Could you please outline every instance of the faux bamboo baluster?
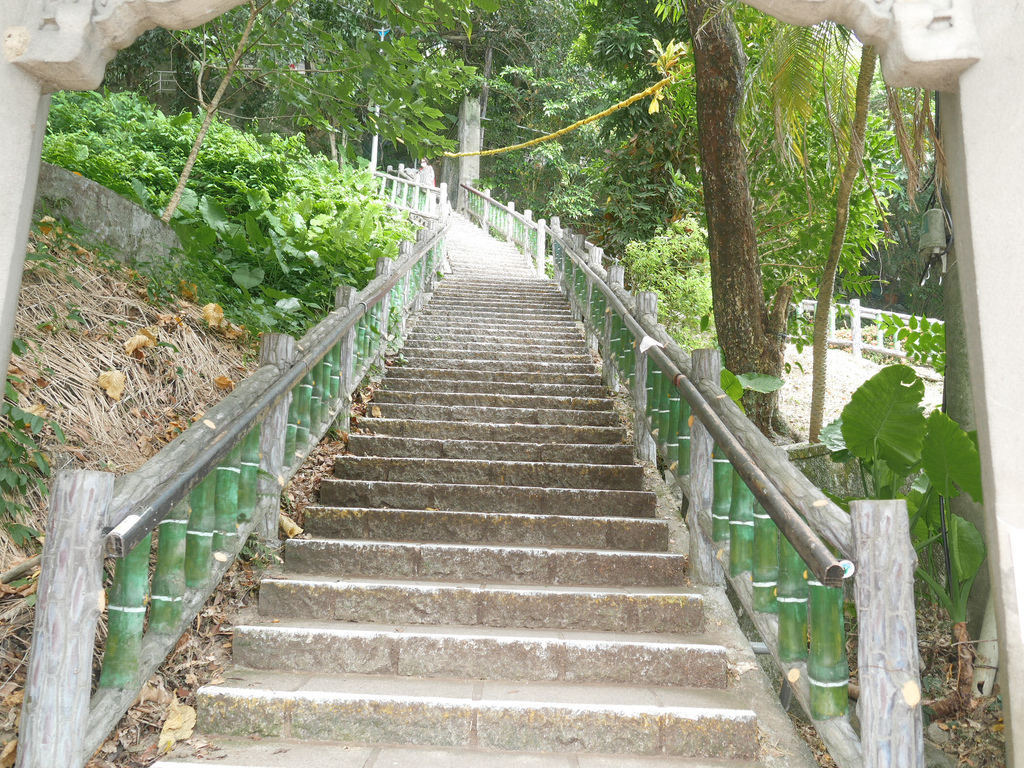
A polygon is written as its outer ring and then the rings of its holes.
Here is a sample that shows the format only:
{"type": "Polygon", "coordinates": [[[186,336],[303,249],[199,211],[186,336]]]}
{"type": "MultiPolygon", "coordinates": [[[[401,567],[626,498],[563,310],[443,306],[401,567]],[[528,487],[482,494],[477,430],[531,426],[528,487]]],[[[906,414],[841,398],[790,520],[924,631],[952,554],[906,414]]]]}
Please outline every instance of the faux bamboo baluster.
{"type": "Polygon", "coordinates": [[[666,383],[666,379],[661,370],[657,365],[650,365],[650,373],[654,375],[651,390],[649,397],[649,406],[651,417],[651,433],[658,449],[665,442],[661,431],[661,404],[663,393],[663,389],[666,383]]]}
{"type": "Polygon", "coordinates": [[[318,434],[318,430],[322,422],[321,417],[322,404],[325,399],[323,389],[325,380],[324,367],[324,360],[322,360],[315,364],[311,372],[312,376],[312,387],[310,393],[310,409],[309,428],[312,440],[316,440],[318,434]]]}
{"type": "Polygon", "coordinates": [[[784,663],[804,662],[807,658],[808,601],[807,567],[790,543],[785,537],[781,537],[780,544],[778,587],[777,597],[779,621],[779,658],[784,663]]]}
{"type": "Polygon", "coordinates": [[[717,542],[728,541],[730,533],[729,525],[734,481],[736,474],[729,460],[725,457],[720,448],[716,445],[713,452],[713,483],[712,514],[712,539],[717,542]]]}
{"type": "Polygon", "coordinates": [[[288,408],[288,420],[286,432],[284,461],[286,466],[291,466],[294,460],[296,448],[299,414],[297,391],[297,387],[292,390],[288,408]]]}
{"type": "Polygon", "coordinates": [[[680,405],[680,415],[676,430],[679,449],[678,465],[675,471],[678,476],[688,475],[690,471],[691,441],[690,437],[692,418],[690,404],[683,398],[680,405]]]}
{"type": "Polygon", "coordinates": [[[623,324],[623,343],[625,351],[624,360],[625,367],[624,376],[627,380],[627,387],[632,391],[636,381],[636,341],[628,327],[623,324]]]}
{"type": "Polygon", "coordinates": [[[752,577],[752,602],[754,610],[764,613],[778,613],[778,605],[776,597],[779,568],[779,535],[778,528],[760,504],[754,504],[754,559],[752,577]]]}
{"type": "Polygon", "coordinates": [[[662,374],[659,388],[658,407],[658,431],[660,438],[660,443],[667,448],[669,437],[668,433],[670,429],[670,408],[669,401],[673,387],[670,379],[664,374],[662,374]]]}
{"type": "Polygon", "coordinates": [[[808,581],[809,593],[809,614],[810,648],[808,662],[808,674],[810,690],[811,717],[819,720],[844,715],[848,707],[849,668],[846,652],[846,640],[843,611],[843,588],[826,587],[812,577],[808,581]]]}
{"type": "Polygon", "coordinates": [[[681,410],[681,397],[677,388],[667,381],[669,388],[669,396],[667,400],[668,410],[668,421],[666,425],[666,456],[669,467],[673,472],[677,469],[679,462],[679,442],[677,426],[679,422],[681,410]]]}
{"type": "Polygon", "coordinates": [[[333,358],[334,346],[325,355],[321,362],[321,375],[319,383],[319,411],[316,419],[317,423],[321,426],[329,420],[330,408],[332,400],[332,380],[334,376],[333,358]]]}
{"type": "Polygon", "coordinates": [[[238,499],[241,456],[241,446],[237,445],[215,470],[216,477],[214,506],[215,514],[212,544],[214,555],[217,559],[223,558],[230,549],[237,530],[238,499]]]}
{"type": "Polygon", "coordinates": [[[730,510],[730,574],[734,576],[751,571],[753,566],[754,514],[755,497],[746,484],[737,473],[734,473],[731,505],[730,510]]]}
{"type": "Polygon", "coordinates": [[[329,409],[336,406],[336,402],[341,394],[342,381],[345,375],[342,366],[342,348],[344,342],[340,341],[331,350],[330,354],[331,358],[330,394],[329,409]]]}
{"type": "Polygon", "coordinates": [[[216,483],[216,472],[212,471],[196,487],[190,494],[191,512],[187,534],[185,572],[186,586],[193,589],[203,586],[209,576],[215,513],[214,502],[216,483]]]}
{"type": "Polygon", "coordinates": [[[153,534],[149,534],[130,552],[116,564],[108,605],[108,622],[107,639],[99,685],[103,687],[126,687],[133,683],[140,660],[146,607],[145,603],[149,585],[149,564],[153,534]]]}
{"type": "Polygon", "coordinates": [[[296,461],[298,453],[308,445],[310,438],[310,418],[311,398],[313,386],[313,374],[311,372],[306,374],[295,388],[294,393],[297,409],[295,448],[296,454],[288,458],[292,464],[296,461]]]}
{"type": "Polygon", "coordinates": [[[254,513],[257,501],[257,492],[260,458],[260,443],[261,427],[258,423],[247,435],[242,441],[239,481],[237,522],[241,524],[249,521],[254,513]]]}
{"type": "Polygon", "coordinates": [[[656,451],[658,444],[657,419],[654,417],[657,412],[656,388],[656,383],[661,377],[661,371],[653,361],[648,361],[646,376],[646,403],[645,416],[649,425],[650,434],[655,443],[656,451]]]}
{"type": "Polygon", "coordinates": [[[189,508],[187,502],[181,502],[159,526],[158,553],[152,582],[149,630],[158,633],[171,633],[179,630],[182,611],[182,603],[185,590],[185,558],[189,508]]]}

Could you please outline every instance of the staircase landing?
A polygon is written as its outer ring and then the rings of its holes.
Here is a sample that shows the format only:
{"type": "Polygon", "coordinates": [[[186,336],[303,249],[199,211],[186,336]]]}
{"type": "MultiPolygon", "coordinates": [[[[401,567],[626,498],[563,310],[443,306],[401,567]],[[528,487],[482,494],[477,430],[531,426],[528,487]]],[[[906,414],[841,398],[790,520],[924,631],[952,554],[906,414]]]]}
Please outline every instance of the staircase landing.
{"type": "Polygon", "coordinates": [[[523,256],[456,217],[448,247],[453,273],[442,282],[375,397],[372,417],[362,419],[321,490],[321,506],[307,509],[305,538],[287,541],[284,569],[262,582],[258,614],[234,629],[234,663],[222,684],[199,690],[199,731],[216,749],[200,749],[187,764],[255,768],[383,768],[387,766],[501,768],[802,768],[815,764],[773,696],[721,590],[690,586],[686,573],[686,532],[673,501],[652,468],[636,465],[626,428],[564,300],[551,282],[533,277],[523,256]]]}

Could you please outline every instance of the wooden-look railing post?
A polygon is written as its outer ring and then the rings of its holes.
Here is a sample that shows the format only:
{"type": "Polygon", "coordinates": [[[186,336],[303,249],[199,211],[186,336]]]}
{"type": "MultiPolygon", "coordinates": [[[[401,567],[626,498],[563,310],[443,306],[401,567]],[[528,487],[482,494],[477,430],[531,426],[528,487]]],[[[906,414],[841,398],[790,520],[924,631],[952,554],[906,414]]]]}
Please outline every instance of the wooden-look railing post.
{"type": "Polygon", "coordinates": [[[852,316],[851,325],[852,351],[854,358],[862,358],[863,337],[861,307],[860,300],[852,297],[849,301],[852,316]]]}
{"type": "MultiPolygon", "coordinates": [[[[257,487],[257,509],[255,513],[258,517],[256,528],[259,538],[266,546],[277,547],[279,543],[278,537],[280,497],[285,481],[285,447],[289,408],[293,395],[289,393],[266,415],[260,433],[259,451],[260,455],[260,469],[257,487]]],[[[283,372],[289,369],[296,358],[297,344],[294,338],[286,334],[266,333],[261,338],[260,365],[273,365],[283,372]]]]}
{"type": "Polygon", "coordinates": [[[920,768],[924,767],[921,695],[914,595],[914,574],[917,558],[911,542],[905,501],[868,500],[851,502],[853,533],[858,569],[854,585],[858,614],[858,661],[860,688],[858,707],[865,764],[874,768],[920,768]]]}
{"type": "MultiPolygon", "coordinates": [[[[599,300],[603,295],[599,287],[588,279],[588,317],[585,324],[586,336],[586,343],[589,350],[600,353],[600,339],[598,335],[598,330],[597,323],[595,319],[595,308],[603,303],[599,300]]],[[[593,253],[589,259],[589,266],[594,267],[596,262],[599,266],[599,257],[595,260],[593,253]]]]}
{"type": "MultiPolygon", "coordinates": [[[[354,378],[356,374],[356,325],[353,325],[340,341],[340,387],[335,420],[338,429],[344,432],[348,432],[350,427],[351,407],[351,395],[358,383],[354,378]]],[[[336,287],[335,298],[335,309],[343,314],[353,308],[356,300],[357,292],[354,287],[344,285],[336,287]]]]}
{"type": "Polygon", "coordinates": [[[82,745],[88,725],[93,653],[97,626],[103,605],[103,530],[110,525],[109,514],[115,477],[105,472],[59,472],[53,487],[38,585],[33,643],[29,656],[19,735],[17,768],[49,768],[81,765],[82,745]]]}
{"type": "MultiPolygon", "coordinates": [[[[640,461],[657,462],[658,453],[656,444],[647,421],[648,405],[648,369],[651,364],[646,351],[640,352],[638,347],[636,359],[635,383],[633,390],[635,450],[640,461]]],[[[646,314],[657,315],[657,293],[650,291],[641,291],[636,294],[636,316],[646,314]]],[[[591,255],[591,262],[596,261],[600,264],[600,249],[595,248],[591,255]]]]}
{"type": "MultiPolygon", "coordinates": [[[[690,561],[692,578],[698,583],[724,585],[725,579],[722,567],[716,557],[715,549],[704,533],[697,516],[711,510],[713,495],[713,441],[706,428],[695,418],[691,428],[690,451],[690,492],[688,518],[690,535],[690,561]]],[[[692,352],[691,370],[694,380],[706,379],[719,383],[721,374],[721,363],[719,351],[715,349],[699,349],[692,352]]]]}
{"type": "MultiPolygon", "coordinates": [[[[610,322],[606,323],[606,329],[602,355],[603,359],[603,370],[606,384],[612,392],[619,392],[618,349],[621,337],[621,323],[617,321],[617,315],[610,309],[611,315],[610,322]]],[[[620,264],[614,264],[609,267],[607,278],[610,287],[623,287],[624,281],[624,267],[620,264]]]]}
{"type": "Polygon", "coordinates": [[[537,275],[542,278],[546,276],[547,249],[546,236],[546,223],[544,219],[539,219],[537,223],[537,235],[536,250],[534,254],[535,268],[537,275]]]}

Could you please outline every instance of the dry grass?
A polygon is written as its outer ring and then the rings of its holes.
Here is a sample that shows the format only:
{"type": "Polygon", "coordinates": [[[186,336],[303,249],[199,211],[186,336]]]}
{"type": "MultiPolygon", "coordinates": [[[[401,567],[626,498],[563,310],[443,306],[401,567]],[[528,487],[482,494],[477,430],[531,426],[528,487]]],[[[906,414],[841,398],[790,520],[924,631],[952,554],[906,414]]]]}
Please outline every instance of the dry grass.
{"type": "MultiPolygon", "coordinates": [[[[30,251],[37,259],[26,263],[14,336],[24,341],[28,349],[12,357],[9,372],[18,379],[19,406],[25,409],[42,407],[67,435],[64,445],[48,429],[41,444],[55,469],[95,469],[120,473],[132,472],[230,390],[228,381],[243,377],[256,366],[252,345],[229,326],[227,334],[204,323],[201,307],[183,298],[164,308],[148,303],[144,277],[77,244],[67,232],[46,222],[31,235],[30,251]],[[97,382],[104,371],[119,371],[126,377],[123,396],[115,401],[97,382]],[[151,329],[159,343],[126,354],[126,345],[141,329],[151,329]]],[[[27,555],[0,528],[0,572],[27,555]]],[[[45,499],[39,493],[29,498],[30,512],[24,523],[41,531],[45,526],[45,499]]]]}

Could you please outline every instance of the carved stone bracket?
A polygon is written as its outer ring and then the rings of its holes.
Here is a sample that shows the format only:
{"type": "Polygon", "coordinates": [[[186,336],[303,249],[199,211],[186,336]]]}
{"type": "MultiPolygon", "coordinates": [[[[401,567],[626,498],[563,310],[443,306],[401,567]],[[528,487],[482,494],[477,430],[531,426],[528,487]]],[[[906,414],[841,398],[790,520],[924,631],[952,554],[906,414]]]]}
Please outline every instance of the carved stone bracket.
{"type": "Polygon", "coordinates": [[[852,29],[861,41],[875,46],[879,53],[885,80],[890,86],[917,86],[940,91],[956,91],[959,75],[980,58],[980,47],[972,15],[971,0],[744,0],[747,4],[783,21],[807,27],[829,19],[852,29]]]}
{"type": "Polygon", "coordinates": [[[44,92],[63,90],[88,90],[98,87],[102,81],[106,65],[117,51],[130,45],[142,32],[157,26],[172,29],[185,29],[199,25],[244,2],[244,0],[37,0],[28,3],[23,24],[3,30],[3,49],[7,59],[40,81],[44,92]]]}

